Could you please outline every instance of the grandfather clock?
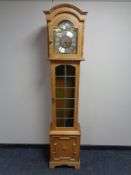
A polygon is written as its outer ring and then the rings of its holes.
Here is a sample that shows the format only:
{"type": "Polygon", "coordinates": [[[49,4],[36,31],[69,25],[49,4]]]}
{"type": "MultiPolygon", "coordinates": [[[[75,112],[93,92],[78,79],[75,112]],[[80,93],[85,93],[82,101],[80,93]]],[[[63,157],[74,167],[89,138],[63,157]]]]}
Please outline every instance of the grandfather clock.
{"type": "Polygon", "coordinates": [[[65,165],[72,166],[79,170],[80,166],[80,126],[78,122],[78,105],[79,85],[80,65],[80,61],[82,61],[83,51],[83,44],[84,22],[84,18],[87,12],[83,12],[78,8],[73,5],[67,4],[63,4],[52,7],[49,11],[44,11],[47,20],[48,32],[48,55],[50,63],[51,88],[52,102],[52,120],[49,133],[50,139],[50,158],[49,167],[52,168],[59,166],[65,165]]]}

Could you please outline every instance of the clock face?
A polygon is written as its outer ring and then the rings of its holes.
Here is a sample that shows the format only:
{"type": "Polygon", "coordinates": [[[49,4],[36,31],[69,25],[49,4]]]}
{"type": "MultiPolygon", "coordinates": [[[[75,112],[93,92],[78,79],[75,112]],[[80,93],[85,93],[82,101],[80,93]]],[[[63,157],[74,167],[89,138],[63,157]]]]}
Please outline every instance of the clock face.
{"type": "Polygon", "coordinates": [[[66,35],[66,36],[61,37],[60,40],[60,44],[63,48],[67,48],[71,47],[72,41],[70,37],[66,35]]]}
{"type": "Polygon", "coordinates": [[[61,22],[60,22],[57,28],[54,29],[54,35],[55,51],[57,53],[67,54],[70,53],[76,53],[77,43],[77,31],[74,27],[72,23],[69,21],[65,20],[61,22]]]}

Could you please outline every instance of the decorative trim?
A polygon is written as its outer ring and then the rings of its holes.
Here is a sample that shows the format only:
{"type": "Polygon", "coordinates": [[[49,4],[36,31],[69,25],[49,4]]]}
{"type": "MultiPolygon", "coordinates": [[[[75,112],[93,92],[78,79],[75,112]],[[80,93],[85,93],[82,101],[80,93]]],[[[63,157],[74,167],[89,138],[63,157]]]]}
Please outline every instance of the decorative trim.
{"type": "Polygon", "coordinates": [[[83,15],[85,15],[89,12],[85,12],[80,9],[77,7],[71,4],[59,4],[53,7],[48,11],[44,11],[45,14],[49,14],[56,10],[57,9],[64,7],[66,7],[74,9],[83,15]]]}

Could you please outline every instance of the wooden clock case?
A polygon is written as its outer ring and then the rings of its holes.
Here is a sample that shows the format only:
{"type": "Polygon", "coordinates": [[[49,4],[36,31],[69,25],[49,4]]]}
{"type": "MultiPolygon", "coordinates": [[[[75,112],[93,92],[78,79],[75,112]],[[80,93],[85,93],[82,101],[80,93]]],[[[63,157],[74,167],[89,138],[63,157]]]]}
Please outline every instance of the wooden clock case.
{"type": "Polygon", "coordinates": [[[65,165],[69,166],[73,166],[77,169],[81,168],[80,167],[80,126],[78,122],[78,107],[79,87],[80,67],[80,63],[83,59],[83,45],[84,23],[84,18],[87,12],[83,12],[78,8],[73,5],[69,4],[61,4],[55,6],[48,11],[44,11],[47,20],[48,34],[48,55],[50,63],[51,90],[52,100],[52,120],[49,133],[50,139],[50,158],[49,167],[52,168],[59,166],[65,165]],[[55,51],[54,29],[56,28],[61,21],[71,21],[77,30],[77,51],[74,53],[59,53],[55,51]]]}

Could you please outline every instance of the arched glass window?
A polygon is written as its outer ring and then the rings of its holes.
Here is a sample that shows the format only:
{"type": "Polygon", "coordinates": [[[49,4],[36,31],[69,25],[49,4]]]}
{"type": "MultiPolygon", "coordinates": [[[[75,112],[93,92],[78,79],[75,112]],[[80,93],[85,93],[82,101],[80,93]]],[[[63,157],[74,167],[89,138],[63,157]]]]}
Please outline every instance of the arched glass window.
{"type": "Polygon", "coordinates": [[[55,51],[57,53],[62,53],[60,54],[71,53],[76,53],[77,41],[77,30],[74,26],[74,25],[71,21],[65,20],[63,20],[63,22],[62,20],[54,30],[54,35],[55,51]]]}
{"type": "Polygon", "coordinates": [[[73,127],[74,125],[74,112],[75,94],[75,67],[71,65],[66,64],[64,65],[60,65],[56,67],[55,74],[55,82],[56,86],[55,88],[56,106],[56,127],[73,127]]]}

